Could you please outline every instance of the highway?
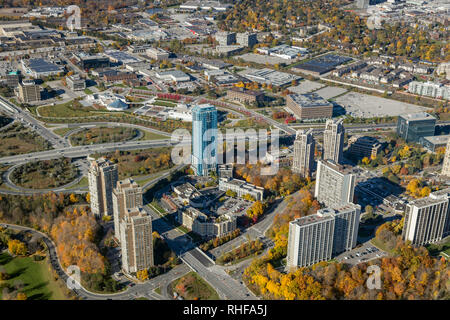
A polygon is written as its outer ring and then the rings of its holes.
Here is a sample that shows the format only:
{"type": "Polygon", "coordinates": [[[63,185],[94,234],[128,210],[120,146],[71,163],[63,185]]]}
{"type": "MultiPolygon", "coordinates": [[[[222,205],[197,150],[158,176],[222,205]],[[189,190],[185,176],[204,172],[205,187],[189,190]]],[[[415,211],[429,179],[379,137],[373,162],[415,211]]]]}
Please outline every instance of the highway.
{"type": "Polygon", "coordinates": [[[24,125],[31,128],[45,139],[51,143],[55,148],[67,147],[69,146],[68,142],[63,139],[59,136],[47,128],[40,122],[33,117],[28,111],[24,111],[2,97],[0,97],[0,107],[2,111],[6,114],[11,116],[17,120],[21,121],[24,125]]]}

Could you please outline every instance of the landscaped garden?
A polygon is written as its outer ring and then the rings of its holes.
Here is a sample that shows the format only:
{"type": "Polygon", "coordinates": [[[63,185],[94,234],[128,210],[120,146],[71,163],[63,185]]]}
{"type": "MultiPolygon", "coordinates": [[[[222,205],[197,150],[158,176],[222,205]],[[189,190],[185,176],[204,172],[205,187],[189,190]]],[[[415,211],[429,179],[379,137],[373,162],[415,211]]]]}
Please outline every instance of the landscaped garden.
{"type": "Polygon", "coordinates": [[[34,189],[43,189],[59,187],[67,184],[74,180],[77,177],[78,171],[68,158],[60,158],[60,159],[31,162],[18,167],[11,173],[10,177],[12,182],[20,187],[34,189]]]}

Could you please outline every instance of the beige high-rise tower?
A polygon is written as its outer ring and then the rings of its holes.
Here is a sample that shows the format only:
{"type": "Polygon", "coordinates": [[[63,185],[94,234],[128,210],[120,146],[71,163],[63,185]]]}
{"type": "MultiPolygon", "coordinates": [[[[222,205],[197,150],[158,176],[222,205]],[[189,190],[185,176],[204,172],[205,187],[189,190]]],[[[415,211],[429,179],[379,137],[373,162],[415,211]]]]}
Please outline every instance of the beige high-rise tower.
{"type": "Polygon", "coordinates": [[[294,153],[293,160],[292,171],[299,174],[303,177],[310,177],[312,173],[314,164],[314,160],[315,142],[312,133],[314,129],[310,129],[307,131],[302,130],[297,132],[296,139],[294,143],[294,153]]]}
{"type": "Polygon", "coordinates": [[[445,155],[443,162],[443,165],[441,174],[445,176],[450,177],[450,138],[447,143],[445,155]]]}
{"type": "Polygon", "coordinates": [[[323,152],[323,160],[332,160],[339,165],[342,161],[343,155],[344,141],[344,137],[345,131],[343,123],[343,118],[335,120],[331,119],[327,120],[325,129],[324,133],[323,152]]]}
{"type": "Polygon", "coordinates": [[[113,191],[112,198],[113,203],[114,223],[115,237],[120,240],[120,222],[123,218],[127,209],[143,206],[143,192],[141,188],[133,179],[129,178],[117,182],[116,187],[113,191]]]}
{"type": "Polygon", "coordinates": [[[152,234],[152,218],[142,207],[138,208],[127,209],[123,218],[120,223],[121,233],[121,238],[122,264],[122,268],[125,272],[130,273],[146,269],[154,265],[152,234]]]}
{"type": "Polygon", "coordinates": [[[118,169],[117,165],[112,163],[104,158],[100,158],[100,159],[92,161],[91,164],[88,175],[89,184],[90,200],[91,209],[92,213],[98,217],[105,215],[112,215],[113,213],[112,193],[113,189],[116,185],[118,178],[118,169]]]}

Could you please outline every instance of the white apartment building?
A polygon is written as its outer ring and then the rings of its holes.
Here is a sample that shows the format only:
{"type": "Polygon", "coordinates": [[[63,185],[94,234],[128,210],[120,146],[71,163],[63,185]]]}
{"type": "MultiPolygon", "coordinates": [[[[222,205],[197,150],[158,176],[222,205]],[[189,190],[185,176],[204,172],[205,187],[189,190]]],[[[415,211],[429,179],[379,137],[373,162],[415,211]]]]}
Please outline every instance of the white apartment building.
{"type": "Polygon", "coordinates": [[[349,203],[353,202],[355,183],[355,176],[351,173],[345,167],[338,165],[332,161],[319,160],[316,175],[315,196],[319,202],[325,204],[326,207],[334,208],[338,208],[349,203]]]}

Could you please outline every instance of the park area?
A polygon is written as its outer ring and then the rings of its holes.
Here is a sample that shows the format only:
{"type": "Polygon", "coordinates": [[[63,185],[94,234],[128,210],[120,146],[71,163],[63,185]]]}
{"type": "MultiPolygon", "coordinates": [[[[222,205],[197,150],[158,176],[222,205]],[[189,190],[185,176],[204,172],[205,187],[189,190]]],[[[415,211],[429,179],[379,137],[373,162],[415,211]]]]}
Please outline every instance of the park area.
{"type": "Polygon", "coordinates": [[[0,300],[5,299],[12,295],[15,295],[9,298],[15,299],[16,295],[6,292],[14,288],[20,288],[19,291],[25,294],[27,300],[63,300],[67,299],[62,289],[53,276],[48,263],[46,260],[36,261],[31,257],[12,257],[6,252],[2,252],[0,255],[0,271],[5,272],[8,276],[9,279],[5,280],[0,280],[0,300]]]}
{"type": "Polygon", "coordinates": [[[12,183],[23,188],[36,189],[43,189],[59,187],[68,184],[77,178],[78,171],[69,159],[61,158],[60,159],[31,162],[18,167],[10,175],[12,183]]]}
{"type": "Polygon", "coordinates": [[[185,300],[218,300],[220,299],[216,291],[203,279],[195,272],[190,272],[184,276],[172,282],[169,286],[169,293],[173,293],[185,300]]]}
{"type": "Polygon", "coordinates": [[[30,129],[25,127],[20,124],[14,124],[0,131],[0,138],[1,142],[0,147],[0,157],[12,156],[15,155],[41,151],[51,149],[50,144],[36,133],[30,129]]]}
{"type": "Polygon", "coordinates": [[[119,142],[131,140],[138,137],[142,133],[137,129],[125,127],[98,127],[96,128],[84,129],[71,135],[70,136],[70,141],[73,146],[87,145],[94,144],[115,142],[119,142]]]}
{"type": "Polygon", "coordinates": [[[118,164],[119,179],[124,179],[130,177],[134,177],[153,174],[172,168],[173,164],[171,160],[171,148],[154,148],[150,149],[127,151],[119,151],[102,154],[97,154],[93,155],[94,159],[103,156],[118,164]]]}

